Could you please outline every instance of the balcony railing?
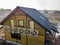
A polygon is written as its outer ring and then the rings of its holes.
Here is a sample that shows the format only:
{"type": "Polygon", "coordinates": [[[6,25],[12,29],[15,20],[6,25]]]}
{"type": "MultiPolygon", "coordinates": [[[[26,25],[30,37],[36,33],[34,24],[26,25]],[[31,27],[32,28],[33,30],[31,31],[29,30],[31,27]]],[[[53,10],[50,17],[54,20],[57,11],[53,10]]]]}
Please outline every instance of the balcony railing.
{"type": "Polygon", "coordinates": [[[13,27],[9,26],[5,26],[3,27],[5,32],[15,33],[27,35],[35,37],[38,37],[38,30],[34,29],[35,30],[32,29],[19,27],[13,27]]]}

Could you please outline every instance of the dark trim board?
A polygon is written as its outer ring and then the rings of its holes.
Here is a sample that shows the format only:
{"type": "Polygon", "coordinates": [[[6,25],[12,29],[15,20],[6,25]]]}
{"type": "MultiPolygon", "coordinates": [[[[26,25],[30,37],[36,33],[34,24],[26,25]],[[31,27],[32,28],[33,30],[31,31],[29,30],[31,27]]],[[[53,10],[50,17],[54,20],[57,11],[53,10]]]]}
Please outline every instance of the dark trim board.
{"type": "Polygon", "coordinates": [[[45,38],[44,45],[46,45],[46,30],[45,33],[45,38]]]}
{"type": "MultiPolygon", "coordinates": [[[[28,45],[28,36],[26,34],[26,45],[28,45]]],[[[26,29],[27,27],[27,15],[26,17],[26,29]]]]}

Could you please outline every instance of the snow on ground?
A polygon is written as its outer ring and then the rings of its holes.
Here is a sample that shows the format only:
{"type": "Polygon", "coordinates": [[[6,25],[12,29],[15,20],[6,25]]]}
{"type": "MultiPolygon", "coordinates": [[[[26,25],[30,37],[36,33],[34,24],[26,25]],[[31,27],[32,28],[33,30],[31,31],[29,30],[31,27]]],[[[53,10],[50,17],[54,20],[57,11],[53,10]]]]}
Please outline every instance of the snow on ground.
{"type": "Polygon", "coordinates": [[[0,29],[0,39],[5,39],[4,30],[2,29],[0,29]]]}

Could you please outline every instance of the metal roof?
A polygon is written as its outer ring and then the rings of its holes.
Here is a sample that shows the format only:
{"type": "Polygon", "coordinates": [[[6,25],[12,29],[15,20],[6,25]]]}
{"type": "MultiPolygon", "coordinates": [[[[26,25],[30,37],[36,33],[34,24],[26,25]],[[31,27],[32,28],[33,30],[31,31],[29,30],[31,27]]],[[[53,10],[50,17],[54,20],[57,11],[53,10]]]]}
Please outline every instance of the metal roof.
{"type": "Polygon", "coordinates": [[[41,13],[37,10],[35,9],[23,7],[19,7],[19,9],[23,10],[24,12],[28,14],[28,16],[29,16],[33,19],[38,23],[43,26],[43,27],[47,29],[47,31],[48,31],[52,30],[50,28],[50,24],[48,18],[46,17],[41,13]]]}

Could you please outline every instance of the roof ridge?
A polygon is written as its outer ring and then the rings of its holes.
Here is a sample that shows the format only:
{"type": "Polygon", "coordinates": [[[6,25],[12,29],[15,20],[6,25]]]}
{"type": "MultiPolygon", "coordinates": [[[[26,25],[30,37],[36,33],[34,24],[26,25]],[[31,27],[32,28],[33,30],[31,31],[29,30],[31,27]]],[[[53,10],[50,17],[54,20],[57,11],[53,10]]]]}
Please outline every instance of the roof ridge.
{"type": "Polygon", "coordinates": [[[22,8],[31,9],[38,10],[33,8],[27,7],[17,6],[17,8],[22,8]]]}

